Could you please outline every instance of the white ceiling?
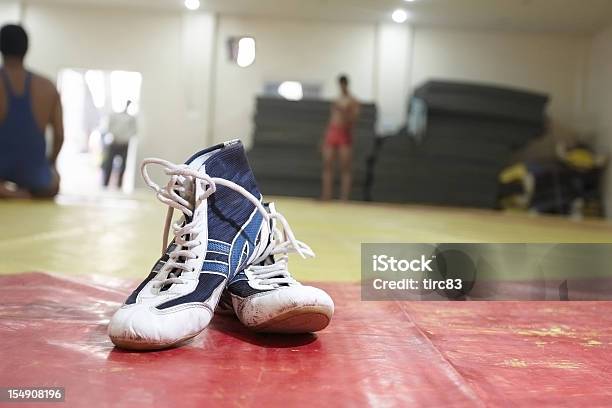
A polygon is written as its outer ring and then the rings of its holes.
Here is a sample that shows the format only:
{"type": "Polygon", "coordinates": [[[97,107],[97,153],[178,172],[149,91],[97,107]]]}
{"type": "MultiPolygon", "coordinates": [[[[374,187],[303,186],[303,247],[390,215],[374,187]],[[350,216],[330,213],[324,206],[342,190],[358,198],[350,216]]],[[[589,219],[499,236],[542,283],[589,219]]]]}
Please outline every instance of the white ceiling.
{"type": "MultiPolygon", "coordinates": [[[[396,8],[405,8],[410,14],[409,21],[417,25],[431,25],[453,27],[469,27],[511,30],[575,32],[593,33],[612,22],[612,0],[416,0],[409,2],[402,0],[201,0],[202,5],[201,10],[238,15],[244,15],[353,21],[389,21],[391,12],[396,8]]],[[[91,6],[107,6],[130,7],[165,10],[184,10],[183,0],[25,0],[25,3],[59,4],[64,3],[91,6]]]]}

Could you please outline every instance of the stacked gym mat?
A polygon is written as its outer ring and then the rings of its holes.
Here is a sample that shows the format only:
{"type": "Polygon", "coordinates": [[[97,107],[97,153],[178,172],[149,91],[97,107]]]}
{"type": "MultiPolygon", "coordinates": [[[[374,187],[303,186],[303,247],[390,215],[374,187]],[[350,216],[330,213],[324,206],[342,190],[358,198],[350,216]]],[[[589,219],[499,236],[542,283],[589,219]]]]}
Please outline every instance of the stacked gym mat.
{"type": "Polygon", "coordinates": [[[407,131],[384,138],[373,158],[371,189],[365,195],[375,201],[431,203],[435,204],[495,208],[497,203],[498,173],[510,160],[512,153],[543,133],[545,123],[544,112],[548,97],[544,95],[504,88],[476,84],[430,81],[415,90],[410,106],[422,105],[426,108],[417,113],[424,116],[418,122],[426,124],[419,137],[411,137],[407,131]]]}
{"type": "MultiPolygon", "coordinates": [[[[317,100],[291,101],[273,97],[258,97],[256,103],[254,143],[252,149],[247,153],[261,190],[271,195],[283,195],[307,197],[316,197],[320,196],[321,160],[320,146],[330,117],[330,102],[317,100]]],[[[376,107],[372,104],[362,104],[360,115],[353,134],[354,146],[352,199],[363,199],[363,191],[366,156],[371,150],[374,139],[374,128],[376,117],[376,107]]]]}

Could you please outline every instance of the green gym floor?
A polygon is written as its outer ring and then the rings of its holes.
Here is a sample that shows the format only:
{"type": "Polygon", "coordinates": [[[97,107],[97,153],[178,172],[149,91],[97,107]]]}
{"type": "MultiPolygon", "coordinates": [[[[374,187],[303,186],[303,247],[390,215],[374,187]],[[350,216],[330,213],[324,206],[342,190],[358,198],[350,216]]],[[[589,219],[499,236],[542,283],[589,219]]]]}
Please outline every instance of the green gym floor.
{"type": "MultiPolygon", "coordinates": [[[[439,208],[427,206],[329,202],[324,203],[309,199],[280,197],[275,199],[278,209],[289,221],[297,238],[309,244],[318,256],[314,259],[302,260],[294,254],[290,270],[298,279],[308,281],[358,281],[360,274],[360,244],[370,242],[570,242],[578,243],[612,242],[612,224],[604,221],[573,221],[552,217],[478,210],[439,208]]],[[[94,197],[62,196],[54,202],[6,201],[0,203],[0,223],[2,230],[0,241],[0,273],[5,274],[29,271],[40,271],[70,275],[96,275],[135,278],[145,277],[160,253],[165,207],[145,190],[129,196],[105,194],[94,197]]]]}

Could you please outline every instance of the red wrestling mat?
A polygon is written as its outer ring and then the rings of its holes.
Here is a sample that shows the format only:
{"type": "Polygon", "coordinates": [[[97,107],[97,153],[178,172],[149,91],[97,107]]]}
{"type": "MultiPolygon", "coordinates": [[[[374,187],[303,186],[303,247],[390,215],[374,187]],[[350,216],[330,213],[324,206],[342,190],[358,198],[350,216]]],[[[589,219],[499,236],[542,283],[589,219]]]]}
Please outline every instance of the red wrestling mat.
{"type": "Polygon", "coordinates": [[[86,283],[35,273],[0,277],[0,337],[2,341],[0,386],[49,386],[66,387],[66,403],[60,406],[167,406],[196,407],[221,405],[270,407],[283,406],[446,406],[610,406],[612,402],[612,363],[609,357],[612,344],[612,302],[360,302],[357,284],[321,284],[336,301],[336,315],[330,327],[317,335],[288,336],[251,334],[236,319],[218,316],[210,327],[187,346],[162,352],[131,353],[115,349],[104,331],[110,315],[126,296],[133,283],[116,280],[86,283]]]}

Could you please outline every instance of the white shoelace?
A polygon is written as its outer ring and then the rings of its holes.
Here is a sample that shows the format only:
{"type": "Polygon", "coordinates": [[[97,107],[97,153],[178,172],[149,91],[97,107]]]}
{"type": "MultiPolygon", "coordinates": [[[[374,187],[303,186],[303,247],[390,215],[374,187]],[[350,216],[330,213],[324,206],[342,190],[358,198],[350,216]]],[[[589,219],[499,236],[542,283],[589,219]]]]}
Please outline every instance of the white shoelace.
{"type": "MultiPolygon", "coordinates": [[[[193,249],[205,243],[198,240],[188,239],[191,234],[195,235],[205,232],[208,240],[208,219],[207,214],[200,216],[198,212],[199,205],[215,192],[218,185],[229,188],[247,198],[258,210],[269,224],[274,218],[282,224],[286,240],[282,246],[270,244],[264,253],[270,255],[276,247],[290,247],[304,257],[314,255],[306,245],[296,240],[285,218],[279,213],[269,214],[258,198],[236,183],[222,178],[211,177],[204,172],[197,171],[185,164],[175,164],[165,160],[156,158],[146,158],[141,165],[141,173],[146,184],[156,192],[156,197],[163,203],[169,206],[165,222],[162,246],[162,257],[167,248],[170,225],[172,225],[174,241],[178,248],[186,248],[172,251],[169,255],[169,259],[157,274],[153,287],[159,289],[168,284],[181,284],[185,282],[170,271],[177,269],[184,271],[196,272],[185,264],[186,260],[198,258],[193,249]],[[153,164],[162,166],[165,174],[170,176],[170,180],[165,187],[161,187],[154,182],[148,174],[147,167],[153,164]],[[184,213],[184,221],[171,224],[174,208],[184,213]],[[195,197],[198,183],[203,192],[200,197],[195,197]],[[187,222],[189,216],[191,221],[187,222]]],[[[263,255],[259,259],[265,259],[263,255]]]]}
{"type": "MultiPolygon", "coordinates": [[[[273,226],[272,239],[268,247],[262,256],[255,260],[254,264],[246,269],[250,278],[254,280],[256,284],[260,285],[271,286],[276,288],[282,285],[294,285],[299,284],[291,275],[288,269],[288,254],[295,251],[304,257],[314,257],[315,255],[311,248],[306,244],[296,239],[286,222],[282,224],[282,230],[276,225],[273,226]],[[279,255],[272,264],[257,265],[257,263],[265,262],[269,256],[274,256],[279,255]]],[[[279,214],[274,211],[270,215],[279,214]]]]}

